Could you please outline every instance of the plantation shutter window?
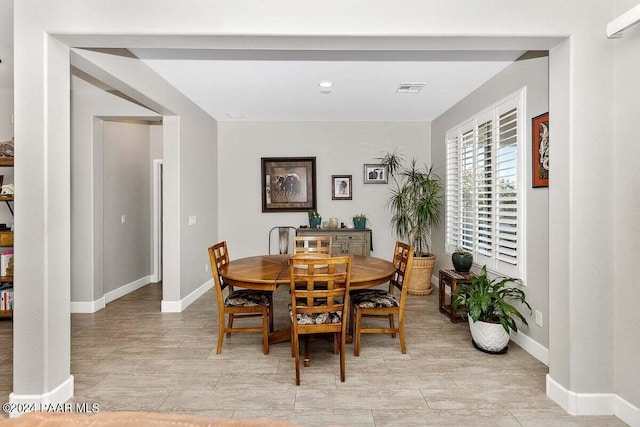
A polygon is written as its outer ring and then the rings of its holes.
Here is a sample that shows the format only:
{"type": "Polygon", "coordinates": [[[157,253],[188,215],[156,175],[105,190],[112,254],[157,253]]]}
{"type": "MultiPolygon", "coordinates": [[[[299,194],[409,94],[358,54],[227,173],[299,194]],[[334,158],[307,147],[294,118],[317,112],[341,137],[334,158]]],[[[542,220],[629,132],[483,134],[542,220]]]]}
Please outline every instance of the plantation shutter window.
{"type": "Polygon", "coordinates": [[[447,132],[446,141],[447,164],[445,193],[446,201],[446,222],[445,245],[447,252],[453,252],[460,247],[474,254],[474,262],[502,274],[517,277],[522,277],[522,261],[521,257],[523,218],[520,214],[522,189],[519,142],[522,133],[522,95],[517,93],[447,132]]]}

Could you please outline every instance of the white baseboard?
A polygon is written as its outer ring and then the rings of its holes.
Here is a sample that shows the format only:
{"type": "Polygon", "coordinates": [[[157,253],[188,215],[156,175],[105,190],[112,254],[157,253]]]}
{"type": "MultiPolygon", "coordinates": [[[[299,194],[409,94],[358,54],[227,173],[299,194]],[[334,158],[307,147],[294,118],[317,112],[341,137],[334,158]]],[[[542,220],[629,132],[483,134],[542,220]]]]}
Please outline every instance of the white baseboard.
{"type": "Polygon", "coordinates": [[[548,373],[546,379],[546,390],[547,396],[555,402],[571,415],[614,415],[622,420],[632,426],[640,426],[640,409],[613,393],[578,393],[570,391],[554,380],[548,373]]]}
{"type": "Polygon", "coordinates": [[[106,304],[130,293],[150,283],[153,283],[153,275],[148,275],[124,285],[112,291],[105,293],[104,296],[94,301],[85,302],[79,301],[72,301],[70,309],[72,313],[94,313],[104,308],[106,304]]]}
{"type": "Polygon", "coordinates": [[[511,339],[528,353],[547,366],[549,365],[549,350],[528,336],[520,331],[521,332],[515,333],[511,332],[511,339]]]}
{"type": "Polygon", "coordinates": [[[162,300],[161,305],[161,312],[181,312],[185,309],[210,289],[212,288],[213,284],[213,279],[210,279],[192,292],[184,298],[178,301],[170,301],[162,300]]]}
{"type": "Polygon", "coordinates": [[[640,427],[640,409],[632,404],[616,395],[614,402],[614,414],[623,421],[631,426],[636,427],[640,427]]]}
{"type": "Polygon", "coordinates": [[[82,301],[77,302],[71,301],[70,312],[73,313],[94,313],[100,310],[105,307],[105,297],[103,296],[97,300],[88,302],[80,302],[82,301]]]}
{"type": "Polygon", "coordinates": [[[19,416],[26,412],[41,411],[47,410],[47,406],[61,404],[66,402],[74,396],[74,378],[71,374],[65,381],[51,391],[43,394],[25,395],[19,395],[14,393],[10,393],[9,398],[9,402],[14,406],[22,407],[23,411],[13,411],[9,413],[10,418],[14,418],[19,416]]]}
{"type": "Polygon", "coordinates": [[[105,303],[109,303],[138,289],[152,282],[152,275],[148,275],[128,284],[122,286],[112,291],[105,293],[104,297],[105,299],[105,303]]]}

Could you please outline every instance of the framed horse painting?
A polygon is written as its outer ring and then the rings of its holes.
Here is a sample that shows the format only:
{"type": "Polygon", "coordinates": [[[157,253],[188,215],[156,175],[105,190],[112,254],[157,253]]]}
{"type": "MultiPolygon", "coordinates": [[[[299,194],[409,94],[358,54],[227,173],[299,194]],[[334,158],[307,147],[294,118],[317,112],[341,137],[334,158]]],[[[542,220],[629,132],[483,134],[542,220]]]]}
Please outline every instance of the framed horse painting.
{"type": "Polygon", "coordinates": [[[261,159],[262,212],[305,212],[311,209],[316,209],[316,157],[270,157],[261,159]]]}

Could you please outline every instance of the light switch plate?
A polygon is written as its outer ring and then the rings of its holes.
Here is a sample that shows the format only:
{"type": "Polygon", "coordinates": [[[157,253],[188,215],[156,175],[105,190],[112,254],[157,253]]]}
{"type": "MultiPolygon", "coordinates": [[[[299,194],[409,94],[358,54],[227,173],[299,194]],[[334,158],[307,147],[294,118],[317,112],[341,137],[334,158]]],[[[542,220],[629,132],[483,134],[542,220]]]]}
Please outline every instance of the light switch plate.
{"type": "Polygon", "coordinates": [[[542,327],[543,320],[543,316],[541,312],[537,310],[535,312],[535,322],[538,326],[542,327]]]}
{"type": "Polygon", "coordinates": [[[189,216],[188,221],[188,225],[191,226],[196,225],[196,216],[189,216]]]}

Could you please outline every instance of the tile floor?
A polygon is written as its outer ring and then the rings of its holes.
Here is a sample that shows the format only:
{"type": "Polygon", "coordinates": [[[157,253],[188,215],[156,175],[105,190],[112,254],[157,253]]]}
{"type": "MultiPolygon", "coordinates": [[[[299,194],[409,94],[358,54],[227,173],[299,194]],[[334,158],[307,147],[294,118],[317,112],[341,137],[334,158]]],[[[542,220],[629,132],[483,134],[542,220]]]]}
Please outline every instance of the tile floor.
{"type": "MultiPolygon", "coordinates": [[[[453,324],[437,310],[437,295],[409,297],[406,324],[408,354],[402,356],[398,340],[386,335],[365,335],[362,339],[361,357],[354,357],[352,344],[347,345],[346,383],[339,382],[339,358],[332,354],[330,343],[322,340],[312,341],[312,366],[302,369],[301,386],[296,387],[293,361],[288,343],[272,345],[268,357],[262,354],[259,334],[236,334],[224,343],[222,355],[216,355],[217,319],[215,296],[211,290],[181,313],[160,313],[161,284],[151,284],[111,303],[95,314],[72,314],[72,352],[71,371],[75,379],[75,402],[99,403],[101,411],[169,411],[217,417],[268,417],[307,426],[343,425],[356,426],[464,425],[469,426],[625,426],[623,422],[612,416],[572,417],[545,396],[546,367],[512,342],[506,355],[488,355],[473,349],[466,323],[453,324]]],[[[0,381],[0,399],[5,402],[12,388],[11,347],[11,321],[1,321],[0,327],[0,381]]],[[[276,291],[275,307],[286,307],[289,296],[286,288],[276,291]]],[[[286,312],[281,309],[276,313],[276,326],[288,323],[286,312]]]]}

